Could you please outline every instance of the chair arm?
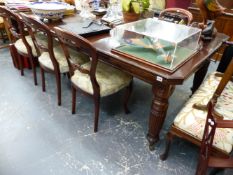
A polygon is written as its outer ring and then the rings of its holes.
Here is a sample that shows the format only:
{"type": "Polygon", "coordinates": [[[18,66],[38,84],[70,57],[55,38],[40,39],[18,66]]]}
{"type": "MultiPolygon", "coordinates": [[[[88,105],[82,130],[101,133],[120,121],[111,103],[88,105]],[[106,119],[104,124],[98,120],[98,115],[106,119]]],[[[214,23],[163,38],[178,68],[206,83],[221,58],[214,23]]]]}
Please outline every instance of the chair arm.
{"type": "Polygon", "coordinates": [[[221,158],[210,157],[208,164],[209,167],[224,168],[233,168],[233,159],[231,158],[227,159],[221,158]]]}
{"type": "Polygon", "coordinates": [[[216,120],[217,126],[217,128],[233,128],[233,120],[224,120],[218,119],[216,120]]]}

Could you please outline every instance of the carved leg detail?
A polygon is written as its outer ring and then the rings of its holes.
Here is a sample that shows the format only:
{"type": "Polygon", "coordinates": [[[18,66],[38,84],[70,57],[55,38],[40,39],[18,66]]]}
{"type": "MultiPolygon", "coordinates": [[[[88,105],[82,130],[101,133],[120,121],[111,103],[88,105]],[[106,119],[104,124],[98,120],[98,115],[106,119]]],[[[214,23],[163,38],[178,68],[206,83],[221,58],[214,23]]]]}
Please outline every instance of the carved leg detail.
{"type": "Polygon", "coordinates": [[[149,130],[147,136],[148,141],[150,150],[154,150],[155,148],[155,144],[159,139],[159,134],[162,127],[165,119],[168,106],[168,99],[174,89],[174,86],[167,84],[163,84],[159,82],[158,82],[153,85],[153,89],[152,89],[154,96],[154,100],[153,98],[151,109],[149,121],[149,130]]]}

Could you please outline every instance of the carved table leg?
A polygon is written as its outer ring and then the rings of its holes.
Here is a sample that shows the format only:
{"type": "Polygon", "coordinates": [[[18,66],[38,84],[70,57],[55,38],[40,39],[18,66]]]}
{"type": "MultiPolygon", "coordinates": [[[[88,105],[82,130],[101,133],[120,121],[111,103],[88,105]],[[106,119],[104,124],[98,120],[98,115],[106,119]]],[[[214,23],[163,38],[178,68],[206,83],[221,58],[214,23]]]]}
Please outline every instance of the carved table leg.
{"type": "Polygon", "coordinates": [[[208,70],[209,64],[210,64],[210,60],[206,60],[206,61],[202,67],[195,73],[193,81],[193,85],[191,89],[192,93],[193,94],[199,87],[203,81],[205,77],[208,70]]]}
{"type": "Polygon", "coordinates": [[[167,84],[163,84],[158,82],[153,85],[152,89],[154,96],[154,100],[153,98],[151,109],[149,121],[149,130],[147,135],[147,139],[149,143],[149,146],[150,150],[154,150],[155,143],[159,140],[159,134],[164,122],[166,116],[168,105],[168,100],[173,91],[175,86],[174,86],[167,84]]]}

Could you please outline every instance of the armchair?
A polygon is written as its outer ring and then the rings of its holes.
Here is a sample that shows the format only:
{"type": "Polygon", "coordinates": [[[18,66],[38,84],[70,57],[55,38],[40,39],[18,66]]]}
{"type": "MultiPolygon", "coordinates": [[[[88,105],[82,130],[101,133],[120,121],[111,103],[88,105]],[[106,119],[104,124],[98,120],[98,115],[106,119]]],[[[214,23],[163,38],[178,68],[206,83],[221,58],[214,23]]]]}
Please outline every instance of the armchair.
{"type": "MultiPolygon", "coordinates": [[[[177,115],[170,129],[167,134],[167,143],[165,151],[160,157],[163,161],[167,158],[171,142],[174,136],[187,140],[196,145],[201,146],[201,141],[203,136],[205,123],[207,116],[207,105],[210,100],[213,96],[222,78],[222,74],[218,72],[213,72],[215,73],[210,74],[195,93],[192,96],[177,115]]],[[[233,130],[225,128],[217,128],[216,133],[211,151],[212,154],[225,158],[228,158],[232,150],[233,144],[233,130]]],[[[232,110],[233,108],[220,108],[217,104],[215,110],[219,113],[224,115],[224,117],[230,120],[233,119],[232,110]]],[[[222,96],[228,97],[230,93],[232,99],[233,82],[230,80],[226,87],[226,89],[222,94],[222,96]]],[[[228,47],[232,47],[233,43],[228,43],[228,47]]]]}
{"type": "MultiPolygon", "coordinates": [[[[233,86],[229,86],[229,84],[232,84],[233,78],[232,80],[233,70],[233,58],[231,61],[220,82],[217,88],[208,104],[208,112],[204,132],[201,144],[200,154],[199,157],[199,161],[196,172],[196,175],[206,175],[208,167],[217,168],[233,168],[233,158],[225,158],[213,156],[211,153],[215,139],[218,133],[218,130],[223,128],[229,132],[233,132],[233,120],[232,122],[233,116],[233,86]]],[[[230,139],[232,144],[233,137],[231,135],[230,139]]]]}

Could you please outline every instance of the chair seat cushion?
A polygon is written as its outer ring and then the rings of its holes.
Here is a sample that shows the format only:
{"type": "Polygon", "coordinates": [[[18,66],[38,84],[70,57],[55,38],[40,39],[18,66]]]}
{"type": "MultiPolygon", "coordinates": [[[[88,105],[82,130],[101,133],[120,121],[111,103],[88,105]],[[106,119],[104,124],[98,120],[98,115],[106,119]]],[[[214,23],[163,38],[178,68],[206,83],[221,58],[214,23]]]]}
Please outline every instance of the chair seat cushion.
{"type": "MultiPolygon", "coordinates": [[[[22,39],[18,39],[14,44],[14,45],[19,52],[24,54],[28,54],[27,49],[22,39]]],[[[31,37],[29,36],[27,36],[25,37],[28,43],[31,47],[33,56],[37,57],[37,55],[36,50],[31,37]]]]}
{"type": "MultiPolygon", "coordinates": [[[[100,87],[100,93],[101,97],[110,95],[129,85],[133,77],[119,70],[100,62],[99,61],[97,67],[96,72],[96,79],[100,87]]],[[[84,91],[90,94],[93,94],[93,89],[89,74],[86,74],[82,73],[78,70],[76,70],[74,74],[71,78],[72,83],[73,83],[78,87],[84,91]]],[[[90,69],[91,65],[91,63],[89,62],[85,64],[82,67],[86,69],[90,69]]]]}
{"type": "MultiPolygon", "coordinates": [[[[15,42],[14,46],[15,44],[16,49],[20,52],[24,54],[28,54],[26,47],[22,40],[23,39],[19,39],[15,42]]],[[[38,42],[39,43],[45,46],[46,48],[47,46],[47,37],[44,35],[39,33],[35,35],[36,39],[38,42]]],[[[37,55],[35,47],[32,40],[31,36],[27,36],[25,37],[32,50],[32,53],[34,57],[37,57],[37,55]]],[[[54,45],[57,46],[58,44],[58,42],[54,42],[54,45]]]]}
{"type": "MultiPolygon", "coordinates": [[[[68,63],[66,59],[63,51],[61,47],[59,46],[58,46],[54,48],[54,54],[57,61],[59,65],[60,71],[62,73],[68,72],[69,70],[68,63]]],[[[69,53],[73,63],[79,64],[81,65],[88,62],[89,61],[89,57],[81,53],[69,48],[69,53]]],[[[51,70],[54,70],[54,67],[51,60],[48,52],[43,52],[39,58],[38,59],[40,64],[47,68],[51,70]]]]}
{"type": "Polygon", "coordinates": [[[222,93],[220,97],[219,97],[215,106],[215,111],[219,114],[223,116],[225,118],[231,120],[233,120],[233,82],[231,81],[229,81],[222,93]]]}
{"type": "Polygon", "coordinates": [[[4,22],[3,18],[1,16],[0,18],[0,24],[3,24],[4,22]]]}
{"type": "MultiPolygon", "coordinates": [[[[179,112],[174,121],[174,125],[181,130],[191,136],[199,140],[202,140],[204,129],[205,124],[207,115],[207,111],[198,110],[193,108],[193,104],[199,103],[200,104],[206,105],[211,98],[217,87],[221,79],[221,77],[216,77],[214,72],[213,74],[209,75],[207,79],[204,81],[200,87],[193,95],[184,106],[182,110],[179,112]]],[[[219,149],[227,153],[230,153],[232,149],[233,139],[233,129],[227,129],[217,128],[215,136],[213,145],[219,149]]],[[[227,91],[225,89],[222,94],[223,96],[225,95],[227,91]]],[[[220,109],[223,110],[223,108],[220,109]]]]}

